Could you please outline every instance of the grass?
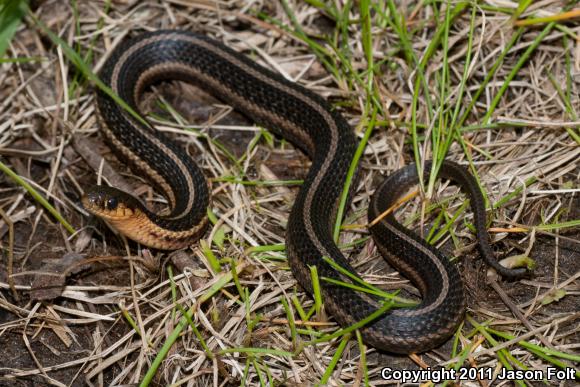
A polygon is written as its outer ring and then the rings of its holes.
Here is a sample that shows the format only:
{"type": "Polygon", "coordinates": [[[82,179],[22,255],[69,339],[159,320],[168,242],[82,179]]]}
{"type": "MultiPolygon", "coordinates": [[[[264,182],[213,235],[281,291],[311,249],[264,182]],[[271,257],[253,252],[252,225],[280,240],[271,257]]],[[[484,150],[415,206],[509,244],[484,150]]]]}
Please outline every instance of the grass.
{"type": "MultiPolygon", "coordinates": [[[[384,275],[364,225],[369,196],[381,176],[414,160],[420,169],[425,159],[434,159],[436,171],[445,158],[463,162],[476,177],[487,198],[495,246],[501,256],[531,256],[545,272],[524,281],[498,283],[521,301],[511,300],[530,322],[517,320],[486,284],[484,274],[460,260],[470,307],[467,318],[450,341],[433,355],[396,359],[408,368],[418,366],[532,368],[536,366],[572,367],[579,362],[577,336],[567,328],[578,321],[572,306],[577,304],[577,271],[566,249],[578,251],[577,177],[580,136],[575,48],[577,10],[555,1],[539,8],[530,0],[499,8],[490,2],[414,2],[407,8],[388,0],[282,2],[270,7],[256,3],[241,9],[236,3],[219,9],[198,2],[184,8],[163,0],[157,8],[144,4],[123,10],[110,0],[88,7],[84,0],[69,2],[63,21],[46,9],[27,11],[22,2],[7,2],[0,10],[0,92],[9,97],[0,107],[0,170],[9,177],[0,190],[1,225],[2,247],[11,271],[29,270],[27,260],[47,255],[40,230],[54,230],[54,224],[37,210],[28,215],[30,203],[38,203],[72,235],[51,240],[50,251],[78,251],[90,257],[128,255],[138,269],[133,289],[123,277],[114,287],[101,286],[102,278],[71,285],[54,304],[93,313],[95,321],[53,317],[80,337],[77,325],[91,328],[93,341],[83,342],[92,352],[80,362],[68,361],[60,342],[43,341],[64,353],[55,366],[28,344],[29,329],[19,321],[40,321],[35,334],[45,341],[51,305],[20,304],[1,290],[0,309],[15,319],[0,325],[0,344],[14,330],[23,338],[23,351],[38,356],[43,367],[17,365],[0,356],[0,378],[23,379],[30,376],[51,384],[72,384],[89,371],[92,384],[99,378],[119,384],[219,384],[264,385],[285,384],[373,385],[380,382],[380,369],[394,359],[365,345],[361,329],[392,308],[416,304],[403,291],[385,292],[385,286],[399,275],[384,275]],[[91,99],[82,99],[96,88],[111,93],[97,78],[95,68],[119,36],[144,26],[194,28],[252,56],[245,41],[262,50],[253,57],[273,64],[331,102],[347,119],[360,140],[343,191],[333,232],[339,248],[348,255],[362,277],[354,276],[331,260],[325,261],[349,280],[339,281],[320,276],[316,267],[311,268],[314,296],[306,295],[289,272],[283,237],[288,213],[306,172],[271,164],[271,154],[295,155],[297,151],[262,128],[247,128],[252,134],[238,147],[221,139],[240,126],[222,125],[215,117],[229,113],[219,106],[200,125],[182,105],[184,97],[161,96],[156,102],[163,115],[149,114],[147,120],[169,132],[189,132],[176,137],[201,165],[211,182],[213,205],[208,211],[211,227],[208,237],[184,253],[189,259],[182,274],[170,254],[131,249],[128,253],[106,232],[100,237],[63,194],[92,183],[93,174],[68,146],[68,138],[97,131],[91,99]],[[326,313],[322,289],[327,283],[349,287],[382,300],[383,307],[353,326],[338,328],[326,313]],[[44,65],[40,80],[54,85],[61,98],[46,104],[35,80],[27,77],[44,65]],[[50,144],[64,144],[63,158],[38,156],[32,144],[45,150],[50,144]],[[150,274],[140,265],[149,259],[164,266],[159,273],[150,274]],[[50,191],[55,203],[68,203],[55,208],[38,192],[50,191]],[[113,314],[120,323],[108,325],[98,316],[113,314]],[[546,333],[551,348],[535,338],[546,333]],[[75,369],[64,378],[52,371],[75,369]],[[353,203],[347,205],[348,192],[353,192],[353,203]],[[69,76],[59,84],[59,73],[69,76]]],[[[422,229],[426,241],[444,248],[448,256],[464,257],[472,244],[468,202],[432,176],[420,185],[428,201],[410,200],[401,207],[404,226],[422,229]]],[[[26,299],[30,285],[14,275],[0,285],[26,299]]],[[[129,180],[151,202],[163,201],[138,178],[129,180]]],[[[533,385],[531,381],[516,381],[519,386],[533,385]]],[[[90,138],[100,145],[100,136],[90,138]]]]}
{"type": "Polygon", "coordinates": [[[5,164],[0,161],[0,170],[17,184],[21,186],[24,189],[58,221],[69,233],[74,234],[75,232],[75,228],[49,203],[47,199],[43,196],[30,184],[27,181],[17,174],[5,164]]]}
{"type": "Polygon", "coordinates": [[[21,23],[26,12],[25,1],[17,0],[8,0],[0,4],[0,58],[4,57],[9,44],[21,23]]]}

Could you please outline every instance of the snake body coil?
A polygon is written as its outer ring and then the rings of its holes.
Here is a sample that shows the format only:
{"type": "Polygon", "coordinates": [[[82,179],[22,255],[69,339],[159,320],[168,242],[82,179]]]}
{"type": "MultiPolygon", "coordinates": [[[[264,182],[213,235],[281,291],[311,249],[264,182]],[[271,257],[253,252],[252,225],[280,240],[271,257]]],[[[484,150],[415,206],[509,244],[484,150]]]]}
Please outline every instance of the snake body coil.
{"type": "MultiPolygon", "coordinates": [[[[309,266],[317,266],[319,276],[350,282],[321,258],[328,257],[349,271],[355,272],[332,239],[332,228],[349,167],[357,146],[357,140],[347,122],[319,96],[254,63],[245,57],[209,38],[182,31],[159,31],[141,35],[118,46],[107,61],[100,75],[102,80],[136,111],[143,91],[153,83],[163,80],[183,80],[198,85],[262,125],[296,144],[312,159],[312,166],[296,198],[287,224],[286,247],[289,264],[298,282],[308,291],[312,291],[309,266]]],[[[145,245],[162,249],[176,249],[192,244],[205,229],[209,197],[206,183],[199,169],[184,151],[163,135],[133,117],[100,90],[96,99],[104,136],[116,153],[138,170],[146,174],[163,190],[171,205],[171,213],[163,216],[153,213],[132,196],[112,188],[97,187],[87,192],[82,204],[91,212],[106,219],[123,234],[145,245]]],[[[413,309],[398,309],[376,319],[361,330],[366,343],[391,352],[407,353],[424,351],[439,345],[454,332],[464,313],[465,301],[462,282],[457,269],[435,249],[398,223],[391,215],[371,228],[381,253],[417,286],[423,297],[422,303],[413,309]]],[[[325,304],[341,325],[346,326],[364,319],[382,305],[378,299],[322,280],[321,286],[325,304]]],[[[521,275],[525,270],[512,271],[502,267],[493,258],[485,227],[485,212],[481,195],[471,175],[454,163],[444,162],[440,173],[445,177],[459,182],[470,193],[481,251],[486,261],[507,276],[521,275]]],[[[394,203],[405,188],[417,182],[416,167],[409,166],[392,176],[377,190],[370,207],[370,220],[394,203]]]]}

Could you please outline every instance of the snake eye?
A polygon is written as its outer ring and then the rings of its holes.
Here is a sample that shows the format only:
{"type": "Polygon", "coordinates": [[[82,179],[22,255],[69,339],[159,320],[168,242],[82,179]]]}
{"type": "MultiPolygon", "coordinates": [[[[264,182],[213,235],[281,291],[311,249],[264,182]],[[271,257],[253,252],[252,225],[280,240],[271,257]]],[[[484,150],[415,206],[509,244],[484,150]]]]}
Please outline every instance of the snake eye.
{"type": "Polygon", "coordinates": [[[105,208],[109,210],[114,210],[116,209],[118,205],[118,201],[117,198],[113,197],[111,197],[107,199],[105,208]]]}

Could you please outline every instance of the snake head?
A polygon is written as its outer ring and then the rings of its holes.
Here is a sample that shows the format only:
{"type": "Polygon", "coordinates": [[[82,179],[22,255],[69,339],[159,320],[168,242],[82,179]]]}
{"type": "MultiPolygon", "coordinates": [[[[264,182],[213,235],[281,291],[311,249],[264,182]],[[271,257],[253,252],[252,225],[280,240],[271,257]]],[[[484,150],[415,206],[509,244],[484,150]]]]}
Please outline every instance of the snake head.
{"type": "Polygon", "coordinates": [[[103,219],[121,234],[145,246],[166,250],[173,250],[189,246],[195,240],[199,238],[198,234],[204,231],[206,225],[205,221],[190,229],[174,231],[165,229],[152,222],[150,218],[153,214],[136,198],[129,194],[114,188],[103,186],[94,186],[85,192],[81,200],[83,207],[92,214],[103,219]]]}
{"type": "Polygon", "coordinates": [[[142,206],[136,198],[124,192],[114,188],[103,186],[95,186],[86,191],[81,200],[84,208],[92,214],[107,220],[121,220],[134,217],[142,206]]]}
{"type": "Polygon", "coordinates": [[[85,209],[92,214],[104,220],[121,234],[131,239],[149,246],[150,245],[143,237],[142,225],[146,217],[144,213],[145,209],[139,200],[129,194],[114,188],[103,186],[94,186],[87,190],[81,199],[82,204],[85,209]]]}

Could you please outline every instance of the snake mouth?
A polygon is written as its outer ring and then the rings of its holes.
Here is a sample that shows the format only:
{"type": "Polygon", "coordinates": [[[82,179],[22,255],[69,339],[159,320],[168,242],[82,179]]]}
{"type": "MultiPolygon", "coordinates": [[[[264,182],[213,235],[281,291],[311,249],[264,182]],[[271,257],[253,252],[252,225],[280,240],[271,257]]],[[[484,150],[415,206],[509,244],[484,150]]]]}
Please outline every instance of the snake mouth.
{"type": "Polygon", "coordinates": [[[86,191],[81,200],[82,204],[85,209],[92,214],[108,220],[120,220],[132,217],[136,214],[138,207],[136,204],[137,199],[124,192],[111,187],[99,186],[95,186],[86,191]]]}

